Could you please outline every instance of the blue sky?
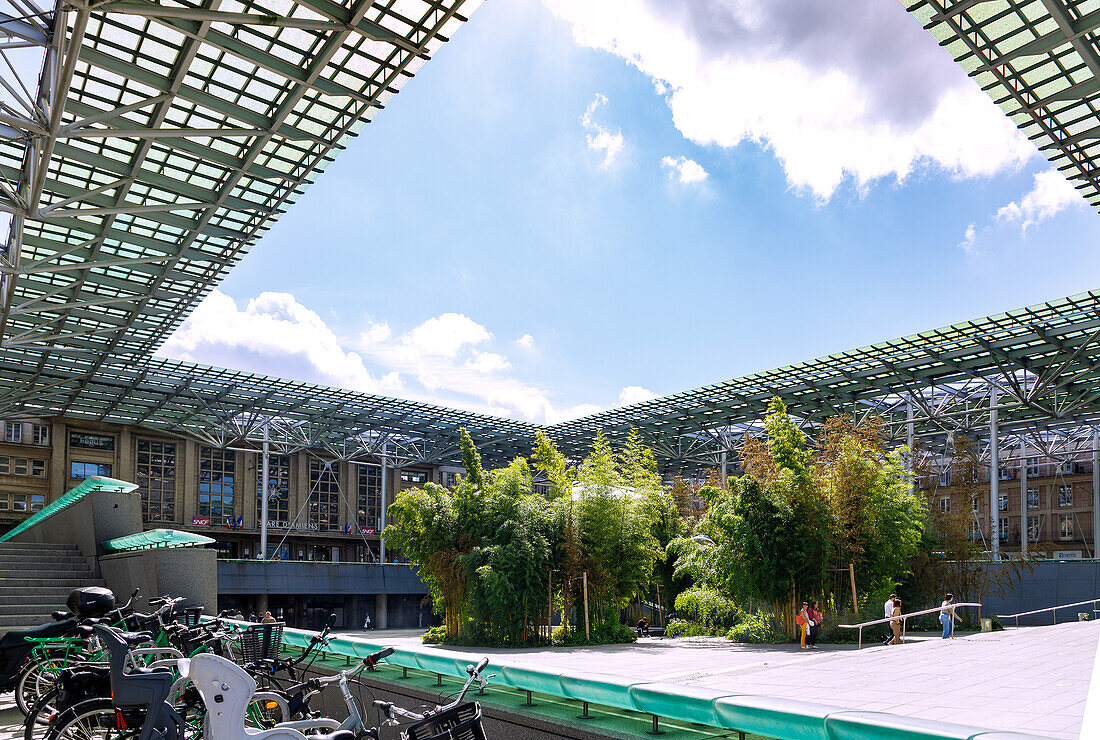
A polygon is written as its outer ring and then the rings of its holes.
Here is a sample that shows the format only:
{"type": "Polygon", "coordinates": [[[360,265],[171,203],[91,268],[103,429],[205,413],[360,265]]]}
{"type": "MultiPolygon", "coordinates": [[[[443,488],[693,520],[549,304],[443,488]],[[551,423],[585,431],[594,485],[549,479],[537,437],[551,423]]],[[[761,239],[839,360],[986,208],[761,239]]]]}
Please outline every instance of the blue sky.
{"type": "Polygon", "coordinates": [[[173,356],[545,422],[664,394],[1097,287],[1099,215],[1091,211],[894,0],[777,0],[759,5],[717,0],[678,3],[653,0],[506,0],[483,5],[236,268],[162,351],[173,356]]]}

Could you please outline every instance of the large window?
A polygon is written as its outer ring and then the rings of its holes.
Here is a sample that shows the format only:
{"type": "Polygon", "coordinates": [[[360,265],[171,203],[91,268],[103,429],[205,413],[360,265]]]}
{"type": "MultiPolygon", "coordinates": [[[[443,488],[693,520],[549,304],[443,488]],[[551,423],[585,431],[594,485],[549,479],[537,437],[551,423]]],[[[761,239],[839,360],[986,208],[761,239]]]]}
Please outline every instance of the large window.
{"type": "Polygon", "coordinates": [[[70,479],[82,480],[91,477],[99,476],[108,477],[112,476],[112,465],[104,463],[85,462],[77,461],[71,461],[70,468],[70,479]]]}
{"type": "Polygon", "coordinates": [[[1059,514],[1059,538],[1062,540],[1072,540],[1074,537],[1074,520],[1072,514],[1059,514]]]}
{"type": "Polygon", "coordinates": [[[998,499],[998,510],[1003,512],[1008,510],[1009,502],[1009,498],[1007,494],[999,494],[998,499]]]}
{"type": "Polygon", "coordinates": [[[1040,537],[1040,521],[1038,516],[1027,516],[1027,537],[1030,542],[1038,542],[1040,537]]]}
{"type": "Polygon", "coordinates": [[[1009,522],[1007,518],[1003,517],[998,517],[998,527],[999,539],[1003,542],[1007,541],[1009,537],[1009,522]]]}
{"type": "Polygon", "coordinates": [[[32,433],[33,443],[37,445],[49,445],[49,426],[35,424],[32,427],[32,433]]]}
{"type": "Polygon", "coordinates": [[[381,511],[381,500],[382,478],[381,467],[377,465],[356,465],[357,471],[357,517],[359,528],[372,529],[377,533],[380,521],[381,511]]]}
{"type": "Polygon", "coordinates": [[[339,530],[339,512],[340,494],[337,463],[315,459],[311,459],[309,467],[310,496],[309,507],[309,524],[319,530],[339,530]]]}
{"type": "MultiPolygon", "coordinates": [[[[290,457],[286,455],[269,455],[268,462],[269,485],[268,494],[268,522],[285,525],[289,524],[290,457]]],[[[262,521],[262,472],[263,460],[262,456],[257,456],[257,503],[256,512],[257,522],[262,521]]]]}
{"type": "Polygon", "coordinates": [[[176,443],[138,439],[137,444],[136,479],[142,499],[143,516],[145,521],[175,521],[176,443]]]}
{"type": "Polygon", "coordinates": [[[22,424],[17,422],[5,422],[5,434],[4,438],[5,442],[14,443],[21,443],[22,424]]]}
{"type": "Polygon", "coordinates": [[[198,510],[199,516],[210,518],[213,523],[221,523],[221,519],[233,517],[234,513],[235,457],[232,451],[209,447],[200,447],[199,474],[199,501],[198,510]]]}
{"type": "Polygon", "coordinates": [[[1039,489],[1029,487],[1027,490],[1027,508],[1030,510],[1034,510],[1039,508],[1039,489]]]}
{"type": "Polygon", "coordinates": [[[939,499],[939,505],[941,512],[946,513],[950,513],[950,497],[944,496],[939,499]]]}
{"type": "Polygon", "coordinates": [[[1073,507],[1073,485],[1059,485],[1059,507],[1064,508],[1069,508],[1073,507]]]}

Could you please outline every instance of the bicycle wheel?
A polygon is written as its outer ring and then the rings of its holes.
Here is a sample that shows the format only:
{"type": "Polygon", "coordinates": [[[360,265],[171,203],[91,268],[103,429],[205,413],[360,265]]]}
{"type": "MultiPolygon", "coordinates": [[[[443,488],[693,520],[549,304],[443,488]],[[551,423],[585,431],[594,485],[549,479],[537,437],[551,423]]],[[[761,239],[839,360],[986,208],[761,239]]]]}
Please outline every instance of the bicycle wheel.
{"type": "Polygon", "coordinates": [[[135,740],[140,733],[141,728],[140,721],[129,723],[125,721],[125,715],[114,708],[109,700],[92,700],[76,706],[59,714],[48,729],[45,740],[135,740]]]}
{"type": "Polygon", "coordinates": [[[56,700],[62,688],[57,684],[53,689],[40,697],[26,717],[24,724],[24,740],[44,740],[48,730],[49,720],[56,710],[56,700]]]}
{"type": "Polygon", "coordinates": [[[36,662],[28,664],[17,680],[15,691],[16,704],[24,716],[28,715],[39,699],[54,688],[58,674],[68,665],[68,661],[55,658],[47,658],[36,662]]]}

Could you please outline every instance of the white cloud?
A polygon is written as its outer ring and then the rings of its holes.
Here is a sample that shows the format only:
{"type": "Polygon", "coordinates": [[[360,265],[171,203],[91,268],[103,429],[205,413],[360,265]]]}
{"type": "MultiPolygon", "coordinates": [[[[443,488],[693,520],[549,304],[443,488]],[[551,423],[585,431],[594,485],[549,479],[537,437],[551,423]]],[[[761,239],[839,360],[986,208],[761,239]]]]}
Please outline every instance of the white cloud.
{"type": "Polygon", "coordinates": [[[244,309],[239,309],[232,298],[215,289],[199,305],[159,350],[157,354],[174,358],[296,376],[302,379],[372,393],[397,393],[403,389],[399,374],[390,372],[377,377],[369,372],[359,354],[345,350],[333,332],[317,314],[296,301],[292,294],[265,292],[249,301],[244,309]]]}
{"type": "Polygon", "coordinates": [[[516,343],[520,346],[528,349],[532,347],[534,343],[534,340],[531,334],[525,334],[516,340],[516,343]]]}
{"type": "Polygon", "coordinates": [[[1034,174],[1033,188],[1019,202],[1013,201],[999,209],[996,215],[997,220],[1003,222],[1019,223],[1023,232],[1030,227],[1054,216],[1069,206],[1082,206],[1085,201],[1069,180],[1054,168],[1034,174]]]}
{"type": "Polygon", "coordinates": [[[708,177],[706,170],[697,162],[685,156],[674,158],[670,156],[664,156],[661,161],[662,167],[669,169],[670,179],[686,185],[703,183],[708,177]]]}
{"type": "Polygon", "coordinates": [[[472,354],[471,358],[466,360],[465,367],[484,373],[494,372],[509,369],[511,366],[504,356],[494,353],[472,350],[472,354]]]}
{"type": "Polygon", "coordinates": [[[619,397],[619,406],[625,406],[646,401],[657,397],[655,393],[641,386],[633,385],[624,387],[620,390],[619,397]]]}
{"type": "Polygon", "coordinates": [[[606,105],[608,98],[598,93],[586,109],[581,121],[585,130],[589,132],[586,136],[586,141],[589,148],[595,151],[604,153],[601,165],[604,170],[611,170],[624,147],[624,138],[620,128],[613,131],[605,127],[594,120],[594,115],[599,107],[606,105]]]}
{"type": "Polygon", "coordinates": [[[971,223],[967,227],[964,233],[964,240],[956,245],[969,255],[974,255],[977,253],[976,244],[976,233],[975,224],[971,223]]]}
{"type": "Polygon", "coordinates": [[[826,199],[848,178],[861,188],[880,178],[904,178],[917,168],[931,163],[961,177],[985,176],[1021,165],[1036,152],[988,97],[976,87],[895,0],[773,0],[767,3],[725,0],[543,0],[554,13],[571,24],[577,43],[618,55],[652,78],[657,93],[666,99],[675,125],[691,142],[729,147],[752,141],[767,146],[782,163],[790,183],[826,199]]]}
{"type": "Polygon", "coordinates": [[[586,403],[564,408],[555,405],[550,391],[507,374],[513,368],[506,355],[486,349],[494,337],[487,328],[461,313],[447,313],[433,317],[398,335],[385,320],[367,326],[352,340],[341,340],[319,316],[287,293],[262,293],[240,308],[232,298],[215,289],[160,349],[159,355],[347,388],[363,392],[380,393],[542,423],[553,423],[599,411],[599,407],[586,403]]]}

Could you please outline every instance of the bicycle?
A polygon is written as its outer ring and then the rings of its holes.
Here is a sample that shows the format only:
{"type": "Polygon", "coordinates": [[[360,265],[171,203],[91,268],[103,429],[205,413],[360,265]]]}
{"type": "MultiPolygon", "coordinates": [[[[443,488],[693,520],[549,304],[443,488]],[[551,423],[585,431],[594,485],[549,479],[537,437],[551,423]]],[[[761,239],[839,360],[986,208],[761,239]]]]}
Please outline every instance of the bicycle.
{"type": "MultiPolygon", "coordinates": [[[[417,721],[399,732],[403,740],[486,740],[481,721],[481,708],[478,702],[463,702],[466,694],[474,681],[478,681],[479,689],[483,690],[494,674],[481,676],[488,663],[488,658],[483,658],[476,666],[468,664],[466,671],[469,677],[455,698],[445,705],[437,705],[427,712],[419,713],[403,709],[390,702],[375,700],[374,705],[386,715],[384,725],[400,726],[397,716],[417,721]]],[[[377,740],[377,730],[370,737],[377,740]]]]}

